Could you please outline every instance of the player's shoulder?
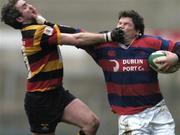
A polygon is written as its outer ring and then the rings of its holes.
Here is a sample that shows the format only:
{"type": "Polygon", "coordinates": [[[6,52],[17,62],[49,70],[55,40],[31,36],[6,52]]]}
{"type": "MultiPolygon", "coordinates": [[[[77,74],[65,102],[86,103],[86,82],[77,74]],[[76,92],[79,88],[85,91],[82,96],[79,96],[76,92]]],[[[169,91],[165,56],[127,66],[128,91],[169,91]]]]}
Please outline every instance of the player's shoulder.
{"type": "Polygon", "coordinates": [[[152,40],[158,40],[165,39],[161,36],[153,35],[151,35],[146,34],[141,37],[145,39],[148,38],[152,40]]]}
{"type": "Polygon", "coordinates": [[[30,25],[27,25],[22,28],[21,31],[34,31],[43,29],[47,26],[45,25],[44,25],[40,24],[42,25],[38,24],[34,24],[30,25]]]}
{"type": "Polygon", "coordinates": [[[167,40],[161,36],[153,35],[143,35],[141,38],[141,40],[145,40],[144,41],[153,43],[157,43],[167,40]]]}

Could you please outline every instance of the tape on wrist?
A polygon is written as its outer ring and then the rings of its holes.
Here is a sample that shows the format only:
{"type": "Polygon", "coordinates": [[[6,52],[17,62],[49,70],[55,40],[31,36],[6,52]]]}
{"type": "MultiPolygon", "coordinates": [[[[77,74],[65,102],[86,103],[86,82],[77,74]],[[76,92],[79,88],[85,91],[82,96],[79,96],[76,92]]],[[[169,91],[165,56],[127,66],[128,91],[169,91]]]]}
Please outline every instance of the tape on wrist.
{"type": "Polygon", "coordinates": [[[105,42],[109,42],[112,41],[111,34],[111,32],[107,32],[109,33],[105,33],[103,34],[105,42]]]}
{"type": "Polygon", "coordinates": [[[46,20],[45,18],[39,15],[38,15],[36,19],[37,23],[40,24],[44,24],[46,20]]]}

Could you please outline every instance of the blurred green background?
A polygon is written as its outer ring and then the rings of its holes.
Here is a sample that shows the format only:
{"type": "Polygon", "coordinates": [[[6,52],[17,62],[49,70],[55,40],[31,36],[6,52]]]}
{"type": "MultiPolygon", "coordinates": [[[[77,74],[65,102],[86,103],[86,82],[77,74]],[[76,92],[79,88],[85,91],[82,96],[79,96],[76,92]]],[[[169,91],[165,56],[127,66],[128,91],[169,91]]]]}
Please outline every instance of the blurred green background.
{"type": "MultiPolygon", "coordinates": [[[[146,31],[178,31],[180,26],[180,16],[178,15],[180,12],[180,0],[29,0],[30,3],[37,7],[41,14],[47,18],[47,19],[60,24],[83,28],[89,31],[96,32],[104,30],[109,30],[114,28],[116,24],[119,11],[127,9],[134,9],[145,17],[146,31]]],[[[21,55],[21,37],[19,32],[5,25],[1,21],[0,26],[0,135],[30,135],[27,119],[23,108],[23,104],[25,89],[26,70],[21,55]]],[[[104,78],[101,70],[90,57],[83,51],[74,47],[61,47],[64,60],[64,66],[65,70],[64,75],[64,84],[65,88],[70,90],[74,94],[86,103],[99,117],[101,121],[101,125],[98,132],[98,135],[117,135],[118,130],[117,127],[117,116],[111,112],[108,102],[107,102],[104,78]]],[[[180,110],[179,106],[180,98],[180,70],[174,74],[164,75],[160,74],[159,79],[160,77],[161,90],[163,94],[176,123],[176,133],[180,134],[180,116],[179,118],[180,110]]],[[[75,135],[79,128],[65,124],[60,124],[57,128],[57,134],[66,135],[75,135]]],[[[3,3],[8,0],[0,0],[0,7],[2,7],[3,3]]],[[[166,36],[172,37],[171,36],[166,33],[166,36]]]]}

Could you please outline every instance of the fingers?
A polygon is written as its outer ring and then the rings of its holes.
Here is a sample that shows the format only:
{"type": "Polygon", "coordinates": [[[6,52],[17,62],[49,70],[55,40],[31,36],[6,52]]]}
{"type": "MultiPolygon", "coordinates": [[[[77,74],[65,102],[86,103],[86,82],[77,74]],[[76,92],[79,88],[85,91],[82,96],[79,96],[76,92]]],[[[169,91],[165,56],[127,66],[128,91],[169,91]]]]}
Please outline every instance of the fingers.
{"type": "Polygon", "coordinates": [[[158,71],[162,71],[165,72],[169,70],[170,66],[165,63],[163,64],[162,65],[158,67],[158,71]]]}
{"type": "Polygon", "coordinates": [[[119,28],[116,28],[112,30],[111,35],[112,40],[117,42],[124,43],[124,31],[123,30],[119,28]]]}
{"type": "Polygon", "coordinates": [[[167,57],[158,57],[160,58],[156,58],[154,61],[155,64],[160,66],[158,66],[158,71],[164,71],[164,72],[168,70],[170,67],[170,66],[167,60],[167,57]]]}
{"type": "Polygon", "coordinates": [[[162,64],[167,62],[167,57],[159,57],[155,59],[154,58],[154,63],[157,64],[162,64]]]}

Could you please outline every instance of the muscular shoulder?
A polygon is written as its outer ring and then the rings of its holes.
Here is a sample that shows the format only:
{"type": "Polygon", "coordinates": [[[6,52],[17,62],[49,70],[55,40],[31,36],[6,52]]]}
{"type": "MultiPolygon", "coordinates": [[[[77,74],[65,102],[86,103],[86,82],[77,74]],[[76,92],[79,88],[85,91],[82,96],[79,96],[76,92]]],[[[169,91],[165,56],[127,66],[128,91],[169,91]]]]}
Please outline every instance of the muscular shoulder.
{"type": "Polygon", "coordinates": [[[144,35],[144,37],[143,35],[141,39],[144,40],[149,43],[158,43],[162,41],[163,40],[164,40],[161,36],[149,35],[144,35]]]}
{"type": "Polygon", "coordinates": [[[144,35],[136,42],[140,44],[149,47],[147,46],[155,48],[154,47],[156,48],[158,45],[160,47],[163,42],[165,41],[162,37],[158,36],[150,35],[144,35]]]}
{"type": "Polygon", "coordinates": [[[44,30],[46,26],[47,25],[30,25],[25,27],[21,30],[21,31],[23,38],[32,37],[36,34],[34,33],[41,34],[39,33],[43,33],[44,30]]]}

